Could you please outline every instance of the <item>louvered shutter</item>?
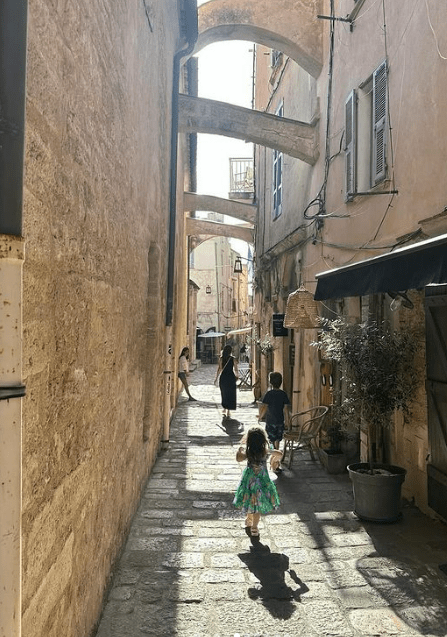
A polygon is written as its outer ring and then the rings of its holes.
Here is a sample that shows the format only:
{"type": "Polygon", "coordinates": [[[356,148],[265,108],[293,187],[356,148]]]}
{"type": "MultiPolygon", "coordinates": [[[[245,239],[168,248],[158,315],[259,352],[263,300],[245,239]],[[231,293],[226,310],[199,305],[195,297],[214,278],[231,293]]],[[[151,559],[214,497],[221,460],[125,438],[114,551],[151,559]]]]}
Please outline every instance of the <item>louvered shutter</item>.
{"type": "Polygon", "coordinates": [[[387,65],[385,61],[373,74],[373,145],[372,168],[372,182],[373,186],[386,178],[386,131],[387,109],[387,65]]]}
{"type": "Polygon", "coordinates": [[[352,194],[356,192],[356,92],[353,90],[346,101],[345,106],[345,186],[346,200],[352,200],[352,194]]]}
{"type": "MultiPolygon", "coordinates": [[[[275,150],[273,152],[273,182],[272,186],[273,192],[273,219],[278,218],[282,213],[282,178],[283,154],[281,151],[275,150]]],[[[284,117],[284,106],[282,102],[275,114],[279,117],[284,117]]]]}

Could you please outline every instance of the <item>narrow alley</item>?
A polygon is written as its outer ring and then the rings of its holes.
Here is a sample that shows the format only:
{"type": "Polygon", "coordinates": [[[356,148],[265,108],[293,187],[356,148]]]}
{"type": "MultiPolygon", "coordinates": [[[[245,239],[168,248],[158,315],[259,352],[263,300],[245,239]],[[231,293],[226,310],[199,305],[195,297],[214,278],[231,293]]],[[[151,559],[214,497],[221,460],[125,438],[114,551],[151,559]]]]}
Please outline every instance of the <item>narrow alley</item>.
{"type": "Polygon", "coordinates": [[[252,391],[238,391],[237,420],[222,423],[219,390],[213,384],[215,365],[203,365],[191,374],[192,392],[198,402],[188,402],[183,391],[172,425],[170,448],[160,454],[144,492],[114,576],[96,637],[135,637],[139,635],[195,637],[321,637],[327,635],[345,637],[447,635],[447,540],[445,524],[428,519],[413,506],[404,506],[402,519],[394,524],[361,523],[354,514],[349,475],[327,475],[318,461],[313,462],[307,452],[296,454],[292,468],[275,478],[282,505],[277,511],[261,520],[259,542],[249,539],[244,532],[242,515],[232,506],[232,498],[243,468],[234,458],[242,431],[257,423],[252,391]]]}

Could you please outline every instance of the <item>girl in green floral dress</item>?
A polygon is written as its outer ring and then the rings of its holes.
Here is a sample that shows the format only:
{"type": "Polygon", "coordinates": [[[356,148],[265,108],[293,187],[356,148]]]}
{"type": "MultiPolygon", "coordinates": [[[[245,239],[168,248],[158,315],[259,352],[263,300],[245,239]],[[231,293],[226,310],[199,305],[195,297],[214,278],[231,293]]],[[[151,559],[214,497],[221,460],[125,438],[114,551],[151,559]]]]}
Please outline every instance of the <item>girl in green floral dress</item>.
{"type": "MultiPolygon", "coordinates": [[[[264,430],[259,427],[253,427],[247,433],[242,440],[244,444],[240,446],[236,455],[236,460],[240,462],[247,459],[247,465],[244,470],[234,498],[233,504],[247,514],[245,524],[247,533],[254,537],[259,537],[258,525],[261,514],[266,514],[279,506],[280,502],[276,488],[269,476],[267,467],[268,441],[264,430]]],[[[271,465],[280,460],[276,456],[278,452],[271,458],[271,465]]]]}

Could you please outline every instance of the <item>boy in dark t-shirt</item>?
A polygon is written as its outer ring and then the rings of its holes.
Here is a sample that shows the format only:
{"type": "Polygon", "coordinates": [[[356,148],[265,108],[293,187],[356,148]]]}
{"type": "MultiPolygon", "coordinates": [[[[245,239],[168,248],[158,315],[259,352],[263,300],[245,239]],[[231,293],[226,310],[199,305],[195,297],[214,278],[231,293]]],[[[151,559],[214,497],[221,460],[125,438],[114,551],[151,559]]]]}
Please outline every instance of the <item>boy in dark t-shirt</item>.
{"type": "Polygon", "coordinates": [[[280,389],[282,382],[282,375],[278,372],[271,372],[269,376],[269,382],[272,388],[265,394],[260,408],[259,419],[262,420],[265,415],[266,431],[269,440],[275,449],[279,449],[279,444],[283,437],[285,424],[285,414],[290,415],[290,401],[286,392],[280,389]]]}

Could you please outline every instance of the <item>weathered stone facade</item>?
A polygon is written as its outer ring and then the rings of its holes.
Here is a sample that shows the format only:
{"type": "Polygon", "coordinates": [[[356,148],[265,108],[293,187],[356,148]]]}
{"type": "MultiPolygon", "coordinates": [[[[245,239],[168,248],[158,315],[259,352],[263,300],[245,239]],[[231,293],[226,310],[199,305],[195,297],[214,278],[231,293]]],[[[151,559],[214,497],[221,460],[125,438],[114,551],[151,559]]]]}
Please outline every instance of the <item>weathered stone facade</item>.
{"type": "MultiPolygon", "coordinates": [[[[112,565],[120,549],[143,484],[157,454],[175,393],[166,402],[164,382],[165,352],[168,345],[165,323],[169,198],[172,80],[174,54],[185,43],[180,30],[182,4],[176,0],[103,2],[99,0],[29,0],[29,11],[24,226],[26,249],[23,302],[23,361],[27,393],[23,406],[23,634],[29,637],[87,637],[95,624],[112,565]]],[[[174,367],[176,352],[186,338],[186,292],[177,295],[171,341],[174,367]]],[[[185,248],[181,240],[177,247],[177,271],[184,272],[185,248]]],[[[183,204],[181,200],[177,234],[183,237],[183,204]]]]}

